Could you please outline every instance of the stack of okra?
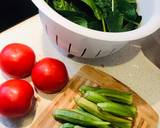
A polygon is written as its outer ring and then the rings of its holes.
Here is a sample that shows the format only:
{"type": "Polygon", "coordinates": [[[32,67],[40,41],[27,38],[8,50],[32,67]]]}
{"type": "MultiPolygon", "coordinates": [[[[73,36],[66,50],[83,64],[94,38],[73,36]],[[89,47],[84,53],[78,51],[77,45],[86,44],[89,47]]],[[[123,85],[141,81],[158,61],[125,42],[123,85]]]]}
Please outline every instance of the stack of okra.
{"type": "Polygon", "coordinates": [[[107,88],[103,88],[87,86],[81,86],[80,89],[82,96],[74,99],[78,107],[74,109],[56,109],[53,114],[54,118],[64,123],[59,127],[62,128],[131,128],[135,117],[137,112],[136,108],[133,104],[133,97],[131,93],[127,92],[123,92],[116,90],[107,88]]]}

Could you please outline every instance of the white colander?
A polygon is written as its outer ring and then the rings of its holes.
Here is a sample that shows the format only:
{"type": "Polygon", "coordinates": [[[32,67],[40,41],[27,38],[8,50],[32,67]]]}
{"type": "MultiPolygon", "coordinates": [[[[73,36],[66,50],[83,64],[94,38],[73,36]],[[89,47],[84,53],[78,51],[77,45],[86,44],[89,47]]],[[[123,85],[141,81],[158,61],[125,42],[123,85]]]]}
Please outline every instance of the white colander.
{"type": "Polygon", "coordinates": [[[143,38],[151,34],[157,30],[160,26],[160,0],[139,0],[137,1],[138,5],[138,11],[141,16],[142,14],[142,20],[141,27],[135,30],[127,32],[120,32],[116,33],[106,32],[102,32],[85,28],[70,21],[66,19],[55,11],[50,7],[48,6],[44,0],[32,0],[34,4],[38,7],[41,20],[44,27],[47,33],[51,40],[57,44],[59,48],[63,50],[66,54],[70,54],[76,56],[86,58],[93,58],[105,56],[113,53],[117,51],[129,42],[143,38]]]}

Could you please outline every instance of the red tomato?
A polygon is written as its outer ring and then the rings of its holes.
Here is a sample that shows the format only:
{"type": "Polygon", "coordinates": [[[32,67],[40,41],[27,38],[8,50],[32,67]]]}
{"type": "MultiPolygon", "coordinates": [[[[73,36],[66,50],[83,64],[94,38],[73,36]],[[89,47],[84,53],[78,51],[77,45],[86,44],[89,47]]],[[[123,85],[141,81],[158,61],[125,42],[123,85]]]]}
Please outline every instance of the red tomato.
{"type": "Polygon", "coordinates": [[[9,80],[3,83],[2,84],[0,87],[0,114],[4,116],[11,117],[19,117],[23,116],[28,113],[32,105],[33,98],[34,96],[34,92],[32,87],[27,81],[23,80],[12,79],[14,80],[9,80]]]}
{"type": "Polygon", "coordinates": [[[30,75],[32,69],[35,63],[35,55],[32,49],[29,47],[25,45],[16,43],[12,43],[3,48],[0,54],[0,62],[1,68],[4,72],[13,77],[19,78],[26,77],[26,76],[30,75]]]}
{"type": "Polygon", "coordinates": [[[65,65],[60,61],[56,59],[50,58],[45,58],[36,63],[33,69],[31,74],[32,80],[36,88],[37,88],[42,91],[46,93],[52,93],[60,91],[67,83],[68,81],[68,74],[65,65]]]}

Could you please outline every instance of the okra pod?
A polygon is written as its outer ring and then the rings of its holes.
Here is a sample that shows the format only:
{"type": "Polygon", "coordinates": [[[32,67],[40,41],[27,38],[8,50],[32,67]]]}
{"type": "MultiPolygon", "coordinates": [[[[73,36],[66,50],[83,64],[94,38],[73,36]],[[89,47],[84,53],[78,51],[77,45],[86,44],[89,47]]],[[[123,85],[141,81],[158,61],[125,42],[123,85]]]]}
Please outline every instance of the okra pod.
{"type": "Polygon", "coordinates": [[[113,89],[105,88],[101,88],[97,87],[85,86],[86,85],[80,87],[80,92],[83,93],[87,92],[88,91],[92,91],[96,92],[101,95],[104,96],[108,97],[109,99],[115,101],[128,104],[132,104],[133,102],[133,98],[132,94],[128,92],[124,92],[113,89]]]}
{"type": "Polygon", "coordinates": [[[135,106],[131,106],[118,103],[113,102],[111,101],[107,101],[109,102],[99,103],[98,102],[97,106],[104,111],[114,114],[119,116],[130,117],[135,117],[136,115],[136,107],[135,106]]]}
{"type": "Polygon", "coordinates": [[[77,105],[81,107],[88,112],[98,117],[103,120],[111,122],[112,124],[119,127],[120,128],[131,128],[132,124],[133,123],[129,120],[118,117],[111,114],[107,112],[102,112],[98,109],[97,105],[90,101],[82,97],[78,98],[76,98],[75,101],[77,105]],[[124,124],[126,127],[123,127],[124,124]]]}
{"type": "Polygon", "coordinates": [[[84,93],[84,96],[86,99],[95,103],[100,103],[109,101],[111,100],[109,100],[104,96],[101,95],[96,92],[92,91],[86,91],[86,93],[84,93]]]}
{"type": "Polygon", "coordinates": [[[59,128],[74,128],[74,125],[70,123],[66,123],[62,124],[59,128]]]}
{"type": "Polygon", "coordinates": [[[109,122],[101,121],[94,120],[91,116],[89,119],[89,116],[87,117],[82,114],[79,113],[73,110],[62,109],[59,109],[55,110],[54,114],[54,118],[60,120],[66,121],[72,123],[83,126],[94,126],[98,128],[110,128],[109,125],[110,123],[109,122]]]}
{"type": "Polygon", "coordinates": [[[78,106],[78,107],[75,108],[75,110],[80,110],[78,111],[87,112],[85,110],[78,106]]]}
{"type": "Polygon", "coordinates": [[[69,123],[65,123],[61,125],[60,128],[86,128],[84,127],[73,124],[69,123]]]}
{"type": "Polygon", "coordinates": [[[103,121],[101,119],[87,112],[83,112],[79,110],[72,110],[80,114],[85,116],[86,118],[90,118],[97,121],[103,121]]]}

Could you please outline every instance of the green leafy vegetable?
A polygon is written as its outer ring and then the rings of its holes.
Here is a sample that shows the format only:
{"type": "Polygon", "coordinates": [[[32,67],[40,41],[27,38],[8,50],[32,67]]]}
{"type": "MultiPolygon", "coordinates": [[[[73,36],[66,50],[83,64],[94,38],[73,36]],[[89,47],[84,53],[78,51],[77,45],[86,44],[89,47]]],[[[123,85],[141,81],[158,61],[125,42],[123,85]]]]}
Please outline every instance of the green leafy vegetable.
{"type": "Polygon", "coordinates": [[[134,21],[134,19],[135,21],[138,15],[136,10],[137,8],[137,4],[135,3],[129,3],[128,1],[124,0],[118,0],[118,8],[121,13],[124,14],[125,17],[134,21]]]}
{"type": "Polygon", "coordinates": [[[102,21],[103,31],[107,31],[106,30],[105,20],[101,10],[99,10],[101,9],[97,7],[93,0],[80,0],[82,1],[88,5],[93,11],[95,16],[97,19],[102,21]]]}
{"type": "Polygon", "coordinates": [[[75,11],[78,9],[71,3],[73,2],[69,3],[67,1],[63,0],[54,0],[53,3],[54,10],[55,8],[57,11],[60,10],[75,11]]]}
{"type": "Polygon", "coordinates": [[[107,20],[109,32],[121,32],[123,27],[123,22],[124,18],[123,14],[122,14],[118,12],[111,12],[109,15],[107,20]]]}
{"type": "Polygon", "coordinates": [[[80,0],[83,1],[85,3],[93,10],[94,14],[98,20],[101,20],[102,13],[100,9],[98,8],[97,7],[94,2],[93,0],[80,0]]]}
{"type": "Polygon", "coordinates": [[[133,30],[140,26],[140,23],[142,19],[142,17],[138,15],[137,10],[137,5],[136,0],[75,0],[45,0],[51,7],[63,16],[69,20],[75,23],[85,27],[88,28],[101,31],[117,32],[121,32],[133,30]]]}
{"type": "Polygon", "coordinates": [[[65,17],[73,22],[85,27],[88,27],[88,23],[87,19],[84,14],[80,13],[81,12],[67,11],[59,11],[59,13],[63,15],[65,17]]]}

